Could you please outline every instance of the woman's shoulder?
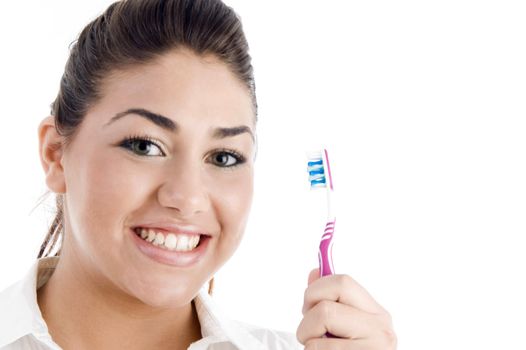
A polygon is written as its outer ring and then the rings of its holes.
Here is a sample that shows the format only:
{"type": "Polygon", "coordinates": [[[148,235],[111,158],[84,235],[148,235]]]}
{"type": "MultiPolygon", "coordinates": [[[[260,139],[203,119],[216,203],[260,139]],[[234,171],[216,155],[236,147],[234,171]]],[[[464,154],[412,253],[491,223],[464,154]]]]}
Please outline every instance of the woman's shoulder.
{"type": "Polygon", "coordinates": [[[0,349],[40,349],[45,347],[39,345],[42,341],[46,342],[48,337],[47,327],[42,317],[37,301],[37,292],[38,287],[45,283],[51,274],[58,261],[56,257],[48,257],[35,260],[32,265],[23,278],[15,282],[0,292],[0,349]]]}

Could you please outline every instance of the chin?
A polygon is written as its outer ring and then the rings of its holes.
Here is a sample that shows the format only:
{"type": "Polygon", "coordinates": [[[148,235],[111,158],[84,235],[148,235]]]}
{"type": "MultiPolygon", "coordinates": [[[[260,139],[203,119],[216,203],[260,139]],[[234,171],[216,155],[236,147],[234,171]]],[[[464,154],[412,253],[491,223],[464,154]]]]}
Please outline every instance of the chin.
{"type": "Polygon", "coordinates": [[[137,284],[136,280],[132,285],[128,285],[127,293],[136,299],[140,300],[144,304],[156,308],[177,308],[186,306],[194,299],[205,282],[201,284],[195,280],[189,281],[187,279],[174,277],[171,283],[166,283],[166,281],[157,281],[147,280],[142,283],[137,284]]]}

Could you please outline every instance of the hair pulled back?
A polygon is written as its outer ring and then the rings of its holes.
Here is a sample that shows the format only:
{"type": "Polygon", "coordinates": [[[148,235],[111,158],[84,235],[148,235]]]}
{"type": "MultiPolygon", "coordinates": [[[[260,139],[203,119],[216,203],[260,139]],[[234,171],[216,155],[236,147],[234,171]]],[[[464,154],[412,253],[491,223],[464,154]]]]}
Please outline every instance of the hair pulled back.
{"type": "MultiPolygon", "coordinates": [[[[122,0],[114,3],[107,8],[105,12],[91,22],[83,29],[78,38],[72,45],[61,81],[58,94],[51,106],[51,113],[55,118],[56,131],[64,137],[65,145],[70,142],[87,112],[101,97],[100,88],[105,77],[114,70],[120,70],[152,61],[170,50],[181,48],[189,49],[199,55],[215,55],[245,84],[252,98],[255,113],[257,116],[257,104],[255,92],[255,85],[248,45],[240,20],[234,11],[220,0],[122,0]]],[[[63,198],[61,194],[56,196],[56,214],[38,254],[38,258],[48,256],[64,235],[63,198]]],[[[60,255],[61,246],[54,255],[60,255]]]]}

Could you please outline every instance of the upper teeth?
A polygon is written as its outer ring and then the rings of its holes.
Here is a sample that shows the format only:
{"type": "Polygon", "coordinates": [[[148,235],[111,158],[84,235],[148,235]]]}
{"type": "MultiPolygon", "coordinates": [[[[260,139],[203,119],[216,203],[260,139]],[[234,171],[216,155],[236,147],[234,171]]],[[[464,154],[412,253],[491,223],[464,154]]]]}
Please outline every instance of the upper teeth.
{"type": "Polygon", "coordinates": [[[140,228],[136,231],[141,235],[139,236],[154,245],[166,248],[170,250],[179,251],[188,251],[194,249],[198,244],[200,239],[200,235],[194,235],[180,234],[168,233],[166,236],[165,234],[151,229],[140,228]]]}

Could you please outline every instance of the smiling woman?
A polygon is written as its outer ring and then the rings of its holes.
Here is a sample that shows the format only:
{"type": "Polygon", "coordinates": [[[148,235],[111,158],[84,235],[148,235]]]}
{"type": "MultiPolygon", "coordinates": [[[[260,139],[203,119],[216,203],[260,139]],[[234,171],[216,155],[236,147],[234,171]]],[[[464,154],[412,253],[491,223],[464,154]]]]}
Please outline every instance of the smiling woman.
{"type": "Polygon", "coordinates": [[[231,255],[241,240],[252,196],[253,160],[254,143],[248,133],[232,134],[218,139],[217,130],[240,130],[239,125],[251,125],[254,119],[250,98],[245,88],[222,62],[210,59],[206,61],[188,50],[178,49],[165,54],[153,63],[130,68],[116,78],[108,77],[100,99],[88,112],[73,141],[63,151],[47,146],[60,143],[61,136],[56,133],[52,117],[47,118],[41,126],[43,159],[48,185],[54,192],[64,194],[64,213],[67,218],[65,235],[61,262],[66,261],[70,250],[78,260],[83,256],[92,263],[87,268],[103,272],[99,284],[109,281],[145,303],[157,306],[188,305],[197,291],[231,255]],[[127,240],[123,233],[149,229],[143,240],[127,240]],[[186,268],[179,270],[160,268],[158,263],[186,268]],[[138,106],[147,108],[128,108],[138,106]]]}
{"type": "MultiPolygon", "coordinates": [[[[63,348],[184,348],[201,349],[218,342],[244,347],[262,344],[248,332],[218,324],[206,294],[200,291],[237,248],[243,234],[252,198],[256,110],[253,76],[247,44],[238,18],[232,10],[219,1],[123,1],[115,3],[83,30],[72,49],[52,111],[39,127],[40,154],[47,185],[57,196],[57,216],[41,249],[34,270],[37,288],[37,306],[43,317],[37,323],[51,338],[29,328],[26,335],[7,332],[9,343],[0,338],[0,345],[63,348]],[[147,333],[141,331],[153,323],[157,325],[147,333]],[[54,246],[59,244],[57,252],[51,256],[54,246]]],[[[274,333],[275,344],[295,343],[294,338],[274,333]]]]}
{"type": "Polygon", "coordinates": [[[248,47],[239,20],[233,11],[218,0],[127,0],[115,3],[83,30],[72,49],[51,114],[39,124],[40,157],[48,188],[57,195],[57,215],[42,246],[37,260],[25,280],[0,294],[0,325],[9,325],[11,315],[17,315],[17,327],[2,327],[0,349],[276,349],[300,349],[298,340],[309,348],[341,348],[351,342],[374,349],[392,349],[395,343],[389,316],[350,276],[337,275],[317,280],[316,269],[311,274],[305,297],[304,318],[294,335],[229,321],[217,313],[206,288],[214,275],[235,252],[243,236],[253,196],[257,103],[248,47]],[[324,338],[328,331],[341,338],[324,338]]]}

